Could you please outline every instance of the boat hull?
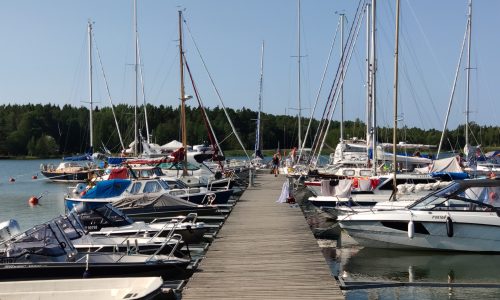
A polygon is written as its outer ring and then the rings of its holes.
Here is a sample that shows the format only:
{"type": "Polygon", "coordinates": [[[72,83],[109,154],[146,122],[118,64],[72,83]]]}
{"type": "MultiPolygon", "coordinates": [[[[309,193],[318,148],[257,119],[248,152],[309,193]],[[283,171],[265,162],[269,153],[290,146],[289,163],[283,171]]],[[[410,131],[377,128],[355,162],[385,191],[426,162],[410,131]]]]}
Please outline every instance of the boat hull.
{"type": "Polygon", "coordinates": [[[453,223],[451,233],[446,224],[448,215],[443,212],[430,212],[426,211],[413,213],[412,219],[414,228],[412,239],[409,232],[410,212],[402,211],[397,218],[383,218],[359,220],[355,218],[361,215],[380,215],[371,213],[364,213],[353,216],[352,218],[348,217],[340,222],[340,226],[355,240],[363,246],[374,248],[410,249],[427,250],[463,251],[484,252],[500,252],[500,237],[498,233],[500,229],[500,219],[495,212],[484,212],[479,215],[465,211],[451,216],[453,223]],[[401,217],[404,213],[407,217],[401,217]],[[476,223],[481,219],[481,223],[476,223]]]}
{"type": "Polygon", "coordinates": [[[189,276],[191,271],[186,269],[188,262],[142,263],[90,263],[86,273],[86,263],[75,263],[70,262],[66,263],[46,263],[34,264],[26,263],[0,264],[0,280],[4,281],[9,280],[29,280],[52,279],[63,279],[80,278],[84,277],[89,278],[118,277],[128,276],[139,277],[161,276],[165,280],[183,279],[189,276]]]}
{"type": "Polygon", "coordinates": [[[72,182],[76,183],[81,182],[87,182],[92,174],[92,171],[85,171],[73,173],[59,172],[41,171],[41,172],[45,177],[54,182],[72,182]]]}
{"type": "Polygon", "coordinates": [[[229,189],[227,190],[223,190],[213,191],[209,192],[215,195],[214,201],[210,201],[205,195],[206,194],[191,194],[181,195],[178,197],[196,204],[227,204],[227,203],[232,195],[233,194],[233,190],[229,189]],[[207,202],[212,202],[210,203],[205,203],[207,202]]]}

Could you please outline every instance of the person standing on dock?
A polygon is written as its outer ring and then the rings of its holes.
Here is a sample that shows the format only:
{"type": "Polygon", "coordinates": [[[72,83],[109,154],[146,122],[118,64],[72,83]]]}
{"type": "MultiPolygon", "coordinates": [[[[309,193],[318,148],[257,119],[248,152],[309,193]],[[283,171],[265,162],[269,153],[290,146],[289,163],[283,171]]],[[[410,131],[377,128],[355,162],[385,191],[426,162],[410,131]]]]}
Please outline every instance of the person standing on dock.
{"type": "Polygon", "coordinates": [[[273,156],[272,161],[272,170],[276,178],[279,173],[279,169],[280,159],[279,153],[275,153],[273,156]]]}

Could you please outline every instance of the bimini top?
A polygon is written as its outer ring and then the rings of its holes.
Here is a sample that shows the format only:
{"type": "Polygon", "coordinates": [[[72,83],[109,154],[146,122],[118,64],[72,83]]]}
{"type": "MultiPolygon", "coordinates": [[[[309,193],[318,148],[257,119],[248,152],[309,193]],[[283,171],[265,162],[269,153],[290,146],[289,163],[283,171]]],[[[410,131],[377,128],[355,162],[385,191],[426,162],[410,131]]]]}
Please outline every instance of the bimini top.
{"type": "Polygon", "coordinates": [[[105,198],[118,196],[122,194],[130,184],[132,180],[124,179],[112,179],[110,180],[98,181],[97,184],[86,193],[80,198],[86,199],[105,198]]]}

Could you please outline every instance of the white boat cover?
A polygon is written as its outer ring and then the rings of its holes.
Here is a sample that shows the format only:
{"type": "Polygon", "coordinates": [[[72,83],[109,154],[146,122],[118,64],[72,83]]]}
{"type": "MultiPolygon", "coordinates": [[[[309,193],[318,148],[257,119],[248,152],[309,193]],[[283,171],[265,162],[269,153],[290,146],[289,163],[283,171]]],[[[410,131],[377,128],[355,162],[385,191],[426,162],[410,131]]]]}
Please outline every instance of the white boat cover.
{"type": "Polygon", "coordinates": [[[163,150],[174,150],[178,149],[184,145],[180,142],[176,140],[172,140],[171,142],[165,144],[160,147],[163,150]]]}

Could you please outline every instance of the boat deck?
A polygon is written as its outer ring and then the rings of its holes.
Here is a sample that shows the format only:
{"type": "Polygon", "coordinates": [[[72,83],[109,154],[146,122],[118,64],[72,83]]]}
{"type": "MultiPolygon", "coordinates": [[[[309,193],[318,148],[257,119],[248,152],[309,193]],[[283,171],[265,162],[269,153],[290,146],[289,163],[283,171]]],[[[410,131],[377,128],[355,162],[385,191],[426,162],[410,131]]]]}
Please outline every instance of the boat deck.
{"type": "Polygon", "coordinates": [[[295,205],[277,203],[285,177],[275,177],[269,174],[257,174],[254,187],[249,187],[240,198],[198,268],[184,288],[182,294],[182,300],[201,299],[345,299],[339,286],[331,274],[328,266],[300,208],[295,205]]]}

